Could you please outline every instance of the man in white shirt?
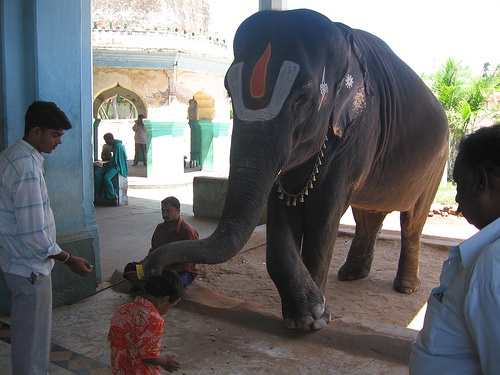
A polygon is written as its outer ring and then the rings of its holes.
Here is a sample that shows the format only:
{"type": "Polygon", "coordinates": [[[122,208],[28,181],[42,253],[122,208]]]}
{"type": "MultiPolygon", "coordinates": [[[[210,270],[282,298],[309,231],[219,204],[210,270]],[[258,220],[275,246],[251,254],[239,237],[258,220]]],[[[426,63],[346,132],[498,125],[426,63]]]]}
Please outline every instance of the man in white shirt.
{"type": "Polygon", "coordinates": [[[47,375],[50,351],[52,308],[52,286],[50,274],[55,260],[63,262],[74,272],[81,275],[89,275],[93,269],[87,260],[64,252],[56,243],[56,229],[43,174],[43,161],[42,152],[51,153],[62,142],[61,138],[65,130],[71,129],[71,124],[65,114],[52,102],[36,101],[29,106],[25,116],[25,130],[24,137],[0,153],[0,265],[12,296],[11,311],[11,353],[13,374],[47,375]]]}
{"type": "Polygon", "coordinates": [[[134,137],[135,143],[135,154],[134,159],[133,166],[137,166],[140,158],[141,158],[145,167],[147,164],[147,148],[146,150],[147,134],[146,129],[143,121],[144,115],[140,114],[137,119],[134,123],[133,130],[135,133],[134,137]]]}
{"type": "Polygon", "coordinates": [[[490,127],[482,128],[463,139],[460,143],[453,173],[453,177],[457,185],[456,201],[459,205],[458,209],[471,224],[480,229],[478,233],[460,244],[451,248],[448,259],[444,263],[440,279],[440,285],[431,292],[428,302],[424,325],[412,347],[409,366],[411,374],[440,374],[500,374],[500,238],[500,126],[496,125],[490,127]]]}

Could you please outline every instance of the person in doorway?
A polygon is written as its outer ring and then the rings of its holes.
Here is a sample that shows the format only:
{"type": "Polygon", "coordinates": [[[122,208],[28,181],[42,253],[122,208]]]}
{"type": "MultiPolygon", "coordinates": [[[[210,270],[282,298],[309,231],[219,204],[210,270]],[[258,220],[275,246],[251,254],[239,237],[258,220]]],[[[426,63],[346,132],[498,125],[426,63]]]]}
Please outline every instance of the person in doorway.
{"type": "Polygon", "coordinates": [[[100,168],[94,172],[94,191],[96,196],[100,196],[113,201],[114,206],[118,206],[118,198],[116,190],[111,180],[112,180],[115,175],[119,173],[124,177],[128,177],[128,171],[126,151],[121,140],[115,140],[112,133],[106,133],[104,136],[105,143],[112,146],[112,158],[100,168]]]}
{"type": "Polygon", "coordinates": [[[135,133],[134,137],[135,143],[135,154],[134,159],[133,166],[137,166],[142,154],[142,160],[145,167],[147,164],[147,153],[146,148],[147,136],[145,126],[143,122],[144,115],[140,114],[137,120],[135,120],[133,128],[132,128],[135,133]]]}
{"type": "Polygon", "coordinates": [[[51,271],[54,265],[54,260],[61,261],[75,273],[84,276],[92,273],[92,267],[88,261],[63,251],[56,242],[56,228],[44,177],[42,153],[50,154],[62,143],[61,139],[65,131],[71,129],[71,124],[64,112],[54,102],[36,101],[29,106],[25,115],[25,128],[24,137],[0,153],[0,264],[11,295],[11,353],[13,374],[46,375],[48,370],[50,350],[52,315],[52,292],[51,271]]]}
{"type": "Polygon", "coordinates": [[[151,277],[145,284],[145,297],[137,296],[134,301],[119,307],[112,318],[108,337],[111,348],[111,361],[113,374],[161,374],[161,368],[170,372],[176,371],[181,368],[181,364],[176,360],[176,356],[171,354],[161,355],[161,342],[164,331],[164,321],[163,316],[182,299],[183,289],[181,281],[176,271],[164,270],[161,276],[151,277]]]}
{"type": "Polygon", "coordinates": [[[102,145],[101,159],[103,162],[107,162],[111,159],[113,154],[112,151],[112,146],[106,143],[104,143],[103,147],[102,145]]]}
{"type": "Polygon", "coordinates": [[[453,172],[453,177],[457,185],[456,198],[458,209],[469,222],[481,231],[457,246],[451,247],[448,259],[444,262],[440,278],[440,285],[432,291],[427,303],[427,309],[423,326],[412,346],[409,367],[411,375],[426,374],[500,374],[500,357],[497,352],[500,345],[500,325],[498,319],[500,306],[500,125],[484,127],[469,135],[460,142],[453,172]]]}
{"type": "MultiPolygon", "coordinates": [[[[180,201],[175,197],[171,196],[164,199],[161,203],[162,216],[164,221],[157,226],[152,236],[149,254],[161,246],[173,242],[184,240],[199,240],[199,233],[188,223],[180,217],[180,201]]],[[[184,287],[186,287],[193,282],[200,272],[199,266],[194,263],[184,263],[170,266],[172,269],[179,273],[184,287]]],[[[141,274],[142,262],[129,262],[125,267],[123,276],[139,289],[144,290],[145,280],[141,274]],[[139,274],[137,268],[139,266],[139,274]]]]}

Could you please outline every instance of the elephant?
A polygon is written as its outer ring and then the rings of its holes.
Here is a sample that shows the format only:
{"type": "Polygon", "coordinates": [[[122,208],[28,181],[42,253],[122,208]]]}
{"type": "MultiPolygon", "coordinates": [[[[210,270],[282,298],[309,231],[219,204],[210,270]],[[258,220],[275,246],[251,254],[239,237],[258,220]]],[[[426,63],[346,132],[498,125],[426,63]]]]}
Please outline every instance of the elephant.
{"type": "Polygon", "coordinates": [[[259,11],[242,22],[233,38],[234,59],[225,76],[225,86],[232,101],[234,116],[227,193],[222,215],[213,235],[197,241],[186,241],[165,245],[146,258],[145,270],[148,275],[158,274],[166,264],[188,262],[212,264],[225,262],[237,254],[250,237],[267,202],[266,255],[267,270],[280,295],[284,322],[287,328],[304,331],[321,329],[331,321],[331,314],[324,292],[340,219],[350,206],[355,220],[355,231],[345,262],[338,271],[338,280],[353,280],[366,277],[370,271],[377,236],[387,213],[400,211],[401,249],[394,286],[398,292],[411,293],[420,288],[419,267],[420,237],[431,205],[442,178],[448,152],[448,121],[443,107],[415,72],[408,66],[379,38],[367,32],[349,27],[312,10],[300,9],[285,11],[259,11]]]}

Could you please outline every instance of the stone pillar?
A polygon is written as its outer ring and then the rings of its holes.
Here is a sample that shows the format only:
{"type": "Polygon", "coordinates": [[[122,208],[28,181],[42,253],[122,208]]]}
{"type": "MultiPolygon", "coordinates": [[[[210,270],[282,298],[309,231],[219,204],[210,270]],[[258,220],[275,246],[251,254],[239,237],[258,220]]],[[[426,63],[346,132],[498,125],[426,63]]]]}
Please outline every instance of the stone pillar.
{"type": "Polygon", "coordinates": [[[178,182],[180,177],[184,174],[184,157],[183,138],[187,122],[152,122],[148,120],[144,121],[147,132],[147,177],[156,181],[166,183],[171,183],[178,182]]]}
{"type": "Polygon", "coordinates": [[[230,140],[228,134],[230,123],[214,122],[215,113],[214,100],[209,94],[203,91],[196,92],[190,102],[188,113],[189,123],[191,130],[191,160],[196,160],[197,165],[201,165],[202,171],[222,171],[227,170],[229,163],[230,140]]]}
{"type": "Polygon", "coordinates": [[[286,10],[288,6],[287,1],[288,0],[259,0],[259,9],[260,11],[265,10],[286,10]]]}
{"type": "Polygon", "coordinates": [[[98,127],[101,121],[101,119],[94,119],[92,127],[93,131],[94,147],[93,151],[94,153],[94,160],[100,160],[101,150],[99,149],[98,136],[98,127]]]}
{"type": "MultiPolygon", "coordinates": [[[[18,138],[23,136],[25,111],[33,100],[53,101],[65,112],[73,126],[62,138],[62,144],[52,154],[44,154],[45,179],[57,228],[57,241],[63,250],[87,259],[95,266],[92,275],[81,277],[69,271],[66,266],[59,264],[54,267],[52,274],[54,306],[58,306],[93,294],[101,277],[99,242],[95,212],[93,204],[93,183],[92,116],[91,0],[55,1],[38,0],[34,1],[0,1],[0,49],[9,52],[2,56],[0,63],[0,74],[5,80],[0,79],[0,92],[3,102],[0,112],[0,130],[3,135],[1,149],[10,146],[18,138]]],[[[10,313],[10,300],[7,287],[0,276],[0,312],[10,313]]]]}
{"type": "Polygon", "coordinates": [[[224,171],[228,169],[229,165],[230,139],[228,135],[229,131],[230,123],[225,123],[215,122],[208,120],[199,120],[197,121],[188,121],[191,128],[191,158],[197,161],[201,166],[203,171],[224,171]]]}

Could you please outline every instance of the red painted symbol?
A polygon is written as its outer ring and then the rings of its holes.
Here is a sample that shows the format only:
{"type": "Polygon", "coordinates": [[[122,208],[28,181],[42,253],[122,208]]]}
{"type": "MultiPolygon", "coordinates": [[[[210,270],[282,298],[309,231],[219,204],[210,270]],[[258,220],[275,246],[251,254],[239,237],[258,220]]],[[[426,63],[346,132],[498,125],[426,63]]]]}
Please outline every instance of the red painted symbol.
{"type": "Polygon", "coordinates": [[[271,46],[269,43],[263,55],[259,59],[256,64],[253,70],[251,79],[250,84],[250,93],[253,98],[260,98],[264,96],[265,92],[266,77],[267,69],[271,54],[271,46]]]}

